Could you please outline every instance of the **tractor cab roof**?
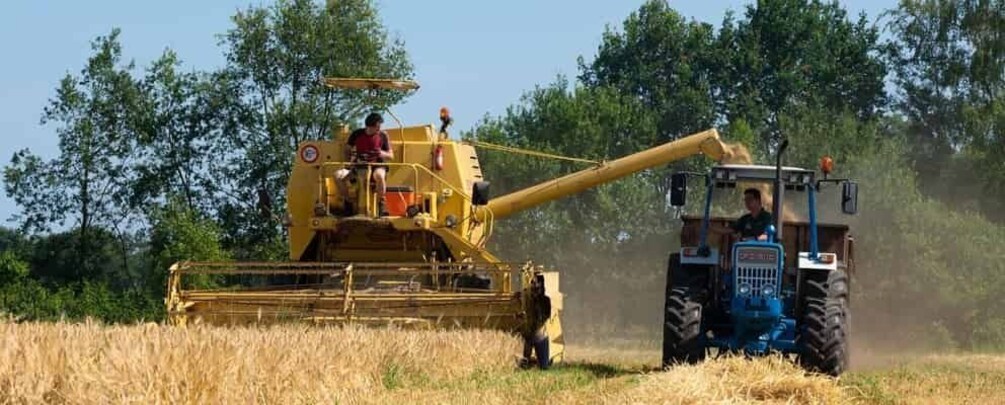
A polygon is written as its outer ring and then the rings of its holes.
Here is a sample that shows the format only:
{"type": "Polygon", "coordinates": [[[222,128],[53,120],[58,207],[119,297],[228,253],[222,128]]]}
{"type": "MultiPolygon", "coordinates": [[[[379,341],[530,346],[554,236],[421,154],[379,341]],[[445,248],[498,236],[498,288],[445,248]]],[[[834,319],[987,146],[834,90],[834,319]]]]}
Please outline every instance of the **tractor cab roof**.
{"type": "MultiPolygon", "coordinates": [[[[711,170],[711,178],[715,183],[725,185],[735,185],[736,182],[773,182],[776,174],[776,166],[758,165],[725,164],[714,166],[711,170]]],[[[802,186],[811,185],[815,180],[815,172],[811,170],[795,167],[787,167],[783,166],[781,170],[781,179],[786,186],[802,186]]]]}

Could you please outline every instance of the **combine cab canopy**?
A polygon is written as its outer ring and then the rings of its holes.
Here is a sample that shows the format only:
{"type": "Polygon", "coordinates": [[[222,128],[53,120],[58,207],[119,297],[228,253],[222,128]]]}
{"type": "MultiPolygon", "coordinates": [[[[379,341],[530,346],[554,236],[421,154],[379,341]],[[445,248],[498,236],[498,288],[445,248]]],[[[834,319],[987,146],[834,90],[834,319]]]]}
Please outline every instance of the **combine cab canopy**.
{"type": "Polygon", "coordinates": [[[355,78],[325,78],[321,81],[329,88],[371,90],[375,89],[398,90],[415,90],[419,88],[419,83],[409,80],[383,79],[355,78]]]}

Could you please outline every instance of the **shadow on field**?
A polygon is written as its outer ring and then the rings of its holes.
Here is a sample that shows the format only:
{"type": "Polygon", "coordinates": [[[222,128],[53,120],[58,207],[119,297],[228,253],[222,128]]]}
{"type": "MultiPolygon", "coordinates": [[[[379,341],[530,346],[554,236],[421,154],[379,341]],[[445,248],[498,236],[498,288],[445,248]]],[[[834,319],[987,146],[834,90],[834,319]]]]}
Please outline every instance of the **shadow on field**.
{"type": "Polygon", "coordinates": [[[628,375],[637,375],[661,370],[656,367],[625,367],[608,364],[591,362],[571,362],[555,366],[554,368],[565,370],[582,372],[598,379],[604,379],[615,378],[628,375]]]}

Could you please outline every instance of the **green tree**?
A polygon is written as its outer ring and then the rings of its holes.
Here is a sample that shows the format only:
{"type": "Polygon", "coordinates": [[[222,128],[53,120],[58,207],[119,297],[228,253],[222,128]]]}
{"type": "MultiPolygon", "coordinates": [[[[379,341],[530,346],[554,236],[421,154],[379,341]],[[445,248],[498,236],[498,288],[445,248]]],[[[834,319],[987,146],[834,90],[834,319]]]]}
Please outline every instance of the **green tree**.
{"type": "Polygon", "coordinates": [[[888,27],[891,33],[887,56],[894,75],[893,80],[898,89],[897,107],[909,120],[914,167],[921,176],[923,189],[930,195],[936,195],[955,205],[973,208],[983,208],[983,212],[999,221],[1003,221],[1005,174],[1005,137],[1005,101],[1005,40],[1002,33],[1005,26],[1005,1],[933,1],[903,0],[898,8],[889,12],[888,27]]]}
{"type": "Polygon", "coordinates": [[[792,108],[811,108],[827,111],[847,112],[859,119],[868,120],[877,116],[885,106],[884,80],[886,69],[879,56],[878,30],[870,25],[863,13],[856,22],[850,20],[844,8],[839,3],[814,0],[760,0],[754,4],[748,5],[744,17],[738,20],[728,13],[719,34],[718,46],[728,57],[720,83],[722,104],[721,117],[730,122],[740,118],[750,123],[761,136],[762,145],[772,146],[782,134],[782,117],[792,108]]]}
{"type": "MultiPolygon", "coordinates": [[[[187,206],[182,198],[173,198],[167,205],[157,208],[152,214],[152,225],[149,249],[152,268],[150,274],[154,275],[148,285],[152,290],[162,294],[166,281],[167,270],[175,263],[186,260],[197,261],[231,261],[231,254],[220,246],[221,232],[216,224],[196,211],[187,206]]],[[[212,283],[211,278],[202,278],[197,282],[206,285],[212,283]]]]}
{"type": "Polygon", "coordinates": [[[218,102],[210,76],[203,73],[182,71],[181,63],[174,51],[168,50],[146,70],[146,75],[139,83],[143,103],[138,112],[137,148],[133,165],[136,176],[131,185],[130,206],[146,210],[150,205],[164,203],[169,195],[177,195],[191,208],[211,213],[219,192],[219,181],[212,176],[218,165],[218,157],[225,153],[222,130],[219,126],[219,117],[215,112],[218,102]]]}
{"type": "Polygon", "coordinates": [[[717,33],[710,24],[686,20],[663,0],[650,0],[625,20],[621,31],[606,31],[595,59],[589,64],[580,62],[584,84],[611,86],[639,98],[647,107],[660,112],[659,131],[667,140],[724,123],[727,134],[733,130],[753,131],[758,136],[747,145],[763,156],[782,133],[781,121],[794,108],[825,111],[847,112],[858,119],[872,120],[885,106],[884,78],[886,71],[879,54],[878,31],[862,16],[853,23],[839,4],[807,0],[762,0],[748,6],[742,19],[729,12],[717,33]]]}
{"type": "Polygon", "coordinates": [[[46,162],[24,149],[16,153],[4,171],[6,193],[21,207],[22,213],[19,217],[23,228],[38,231],[50,230],[55,225],[64,226],[69,219],[78,233],[77,256],[82,260],[72,267],[79,274],[96,272],[102,263],[92,259],[86,253],[97,247],[93,236],[98,228],[106,227],[123,232],[129,221],[136,218],[136,213],[125,208],[132,174],[130,163],[135,151],[134,120],[140,90],[130,74],[132,63],[123,63],[118,30],[113,30],[110,35],[97,38],[92,44],[93,53],[79,76],[67,75],[61,80],[56,96],[43,111],[42,123],[58,123],[59,156],[46,162]]]}
{"type": "Polygon", "coordinates": [[[723,54],[715,48],[714,28],[710,24],[687,20],[662,0],[650,0],[624,20],[621,31],[606,29],[596,56],[588,65],[580,58],[581,79],[587,86],[610,86],[636,98],[651,111],[659,111],[657,124],[659,138],[667,141],[712,127],[716,120],[715,99],[723,54]]]}
{"type": "Polygon", "coordinates": [[[0,286],[3,286],[21,282],[29,273],[29,268],[27,263],[20,259],[16,253],[12,250],[4,250],[0,252],[0,286]]]}
{"type": "Polygon", "coordinates": [[[11,252],[18,255],[24,255],[30,250],[29,242],[25,234],[19,230],[0,227],[0,251],[7,252],[11,252]]]}
{"type": "Polygon", "coordinates": [[[94,228],[88,233],[87,250],[83,250],[82,233],[76,229],[36,237],[32,244],[31,254],[29,258],[33,277],[49,286],[65,285],[90,280],[101,280],[110,282],[127,289],[133,281],[124,267],[127,258],[122,256],[121,239],[116,235],[102,228],[94,228]],[[93,265],[85,267],[79,265],[86,262],[93,265]]]}

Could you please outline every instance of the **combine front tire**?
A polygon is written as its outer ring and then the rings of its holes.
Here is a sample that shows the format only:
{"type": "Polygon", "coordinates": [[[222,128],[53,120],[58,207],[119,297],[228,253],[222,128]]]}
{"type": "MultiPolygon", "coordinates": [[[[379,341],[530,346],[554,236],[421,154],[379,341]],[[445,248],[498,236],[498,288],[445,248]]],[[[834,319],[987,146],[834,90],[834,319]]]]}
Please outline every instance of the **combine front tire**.
{"type": "Polygon", "coordinates": [[[801,333],[799,337],[800,354],[799,359],[800,365],[807,370],[837,376],[846,370],[848,362],[847,330],[848,326],[848,288],[847,277],[843,271],[835,270],[823,274],[819,273],[808,276],[804,287],[803,313],[801,321],[801,333]]]}

